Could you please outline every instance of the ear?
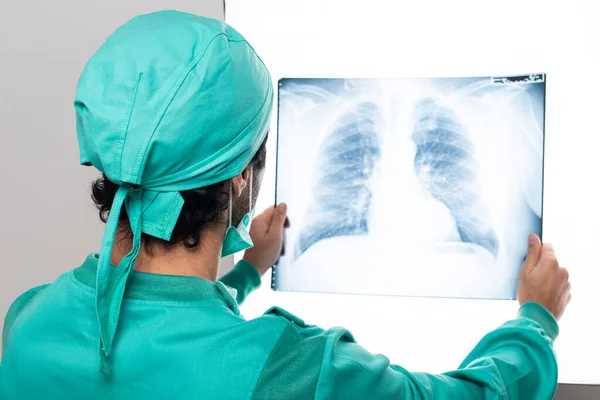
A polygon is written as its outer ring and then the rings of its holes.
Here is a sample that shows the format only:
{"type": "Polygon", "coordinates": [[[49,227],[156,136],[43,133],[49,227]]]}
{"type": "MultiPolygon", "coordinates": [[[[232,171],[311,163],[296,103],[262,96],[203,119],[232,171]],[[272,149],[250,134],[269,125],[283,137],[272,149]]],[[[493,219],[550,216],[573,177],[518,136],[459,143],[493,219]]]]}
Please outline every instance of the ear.
{"type": "Polygon", "coordinates": [[[231,179],[232,185],[232,196],[235,198],[239,198],[244,189],[247,187],[250,173],[249,167],[246,167],[242,173],[236,176],[231,179]]]}
{"type": "Polygon", "coordinates": [[[250,177],[250,168],[249,166],[245,168],[241,175],[244,181],[248,184],[250,177]]]}

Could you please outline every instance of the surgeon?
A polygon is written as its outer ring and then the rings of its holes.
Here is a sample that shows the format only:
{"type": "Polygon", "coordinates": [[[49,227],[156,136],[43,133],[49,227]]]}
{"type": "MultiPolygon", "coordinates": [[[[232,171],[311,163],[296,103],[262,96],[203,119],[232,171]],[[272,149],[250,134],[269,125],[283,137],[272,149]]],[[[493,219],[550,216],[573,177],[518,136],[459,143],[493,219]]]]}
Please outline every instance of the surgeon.
{"type": "MultiPolygon", "coordinates": [[[[81,164],[95,167],[102,175],[92,184],[92,196],[107,227],[98,253],[90,254],[80,266],[61,275],[55,282],[29,290],[15,300],[5,319],[0,379],[1,400],[28,399],[444,399],[552,399],[557,382],[557,367],[552,345],[558,334],[557,323],[571,297],[567,271],[559,266],[551,246],[532,234],[519,282],[518,297],[521,306],[516,317],[485,336],[456,369],[443,374],[412,373],[359,346],[349,331],[339,328],[323,330],[275,307],[258,319],[246,321],[239,312],[239,304],[260,285],[261,277],[280,256],[287,209],[282,203],[257,216],[248,230],[265,165],[265,147],[275,92],[267,68],[243,36],[223,22],[172,10],[138,16],[115,31],[91,58],[79,80],[74,104],[81,164]],[[218,281],[220,258],[244,250],[244,257],[230,273],[218,281]]],[[[402,309],[392,316],[402,324],[402,309]]],[[[444,327],[439,327],[440,341],[444,341],[444,327]]]]}

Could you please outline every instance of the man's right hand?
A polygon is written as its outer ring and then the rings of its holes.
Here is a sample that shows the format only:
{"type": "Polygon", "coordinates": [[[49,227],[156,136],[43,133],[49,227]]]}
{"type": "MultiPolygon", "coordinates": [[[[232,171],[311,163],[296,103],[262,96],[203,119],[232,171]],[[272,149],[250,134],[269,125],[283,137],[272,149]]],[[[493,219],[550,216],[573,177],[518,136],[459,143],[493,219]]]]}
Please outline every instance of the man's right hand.
{"type": "Polygon", "coordinates": [[[550,311],[555,318],[559,320],[571,298],[570,290],[569,273],[565,268],[560,267],[553,249],[552,245],[548,243],[542,244],[538,236],[533,234],[529,238],[528,254],[520,272],[518,284],[517,295],[518,300],[521,305],[530,302],[536,302],[540,304],[550,311]]]}

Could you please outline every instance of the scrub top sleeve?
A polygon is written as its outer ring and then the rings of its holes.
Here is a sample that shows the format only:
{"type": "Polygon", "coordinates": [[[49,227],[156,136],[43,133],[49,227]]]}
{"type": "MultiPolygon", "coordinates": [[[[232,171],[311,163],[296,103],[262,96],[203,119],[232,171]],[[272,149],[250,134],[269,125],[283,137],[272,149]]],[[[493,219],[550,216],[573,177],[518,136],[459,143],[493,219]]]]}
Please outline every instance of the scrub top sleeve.
{"type": "Polygon", "coordinates": [[[351,336],[341,330],[330,330],[326,332],[328,337],[316,395],[316,399],[333,399],[366,398],[377,400],[390,399],[510,399],[517,398],[547,400],[552,399],[557,385],[557,366],[552,346],[553,338],[546,333],[543,323],[549,323],[551,329],[552,321],[542,321],[537,318],[544,314],[539,305],[532,304],[520,310],[518,318],[508,322],[485,336],[457,369],[443,374],[412,373],[399,366],[391,364],[385,356],[371,354],[353,341],[351,336]]]}
{"type": "Polygon", "coordinates": [[[221,282],[226,285],[237,290],[237,296],[236,300],[238,304],[243,303],[247,296],[255,290],[261,285],[261,277],[256,268],[249,262],[245,260],[240,260],[232,270],[220,279],[221,282]]]}
{"type": "Polygon", "coordinates": [[[552,314],[544,307],[540,303],[530,302],[521,306],[517,315],[522,318],[527,318],[539,324],[547,336],[553,341],[556,339],[559,333],[559,328],[556,320],[552,314]]]}
{"type": "Polygon", "coordinates": [[[5,318],[3,327],[2,338],[2,348],[3,350],[6,343],[8,335],[14,322],[23,309],[26,307],[35,296],[48,286],[48,283],[31,289],[21,295],[13,302],[8,311],[5,318]]]}

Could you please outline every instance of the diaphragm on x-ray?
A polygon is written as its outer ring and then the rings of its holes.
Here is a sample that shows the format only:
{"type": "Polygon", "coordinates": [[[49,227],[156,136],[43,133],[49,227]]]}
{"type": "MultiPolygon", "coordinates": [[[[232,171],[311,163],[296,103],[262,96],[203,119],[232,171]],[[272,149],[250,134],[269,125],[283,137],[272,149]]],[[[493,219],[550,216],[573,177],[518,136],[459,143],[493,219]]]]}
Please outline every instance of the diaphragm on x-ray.
{"type": "Polygon", "coordinates": [[[287,202],[291,226],[286,234],[286,251],[273,270],[272,286],[275,290],[359,294],[498,299],[515,299],[518,274],[527,251],[527,238],[530,233],[542,234],[542,209],[545,99],[545,74],[530,74],[519,76],[471,78],[385,79],[313,79],[287,78],[279,80],[277,167],[277,202],[287,202]]]}

